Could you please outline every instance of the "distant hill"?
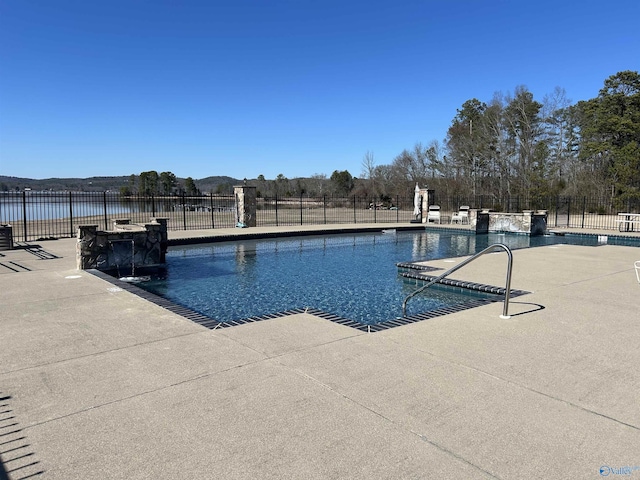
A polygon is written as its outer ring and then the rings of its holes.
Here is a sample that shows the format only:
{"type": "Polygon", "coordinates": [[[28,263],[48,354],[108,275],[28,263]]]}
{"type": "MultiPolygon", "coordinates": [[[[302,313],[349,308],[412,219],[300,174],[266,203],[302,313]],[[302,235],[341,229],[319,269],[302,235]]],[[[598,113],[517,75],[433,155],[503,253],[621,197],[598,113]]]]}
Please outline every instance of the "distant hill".
{"type": "MultiPolygon", "coordinates": [[[[243,184],[241,180],[226,176],[211,176],[200,179],[194,179],[196,186],[200,191],[205,193],[212,192],[216,192],[219,186],[228,186],[230,187],[243,184]]],[[[229,194],[233,191],[229,189],[229,194]]],[[[183,180],[179,179],[181,181],[183,180]]]]}
{"type": "MultiPolygon", "coordinates": [[[[21,191],[27,188],[36,191],[114,191],[118,192],[122,186],[128,185],[130,176],[101,177],[77,178],[63,178],[33,179],[5,176],[0,175],[0,191],[21,191]]],[[[241,184],[242,181],[231,177],[223,176],[211,176],[199,180],[194,179],[195,184],[199,190],[206,193],[217,190],[219,185],[230,186],[241,184]]],[[[178,177],[178,182],[183,184],[185,179],[178,177]]]]}

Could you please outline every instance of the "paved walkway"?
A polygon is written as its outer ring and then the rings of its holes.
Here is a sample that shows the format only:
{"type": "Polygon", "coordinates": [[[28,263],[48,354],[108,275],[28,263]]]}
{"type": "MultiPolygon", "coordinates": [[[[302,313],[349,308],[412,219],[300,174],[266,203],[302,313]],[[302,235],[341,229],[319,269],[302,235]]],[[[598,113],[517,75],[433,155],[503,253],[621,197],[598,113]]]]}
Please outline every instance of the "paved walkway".
{"type": "MultiPolygon", "coordinates": [[[[515,251],[512,287],[533,293],[512,300],[509,319],[499,319],[503,305],[498,303],[377,333],[369,334],[303,314],[211,331],[75,268],[75,240],[41,242],[42,249],[0,251],[0,455],[9,478],[78,479],[350,479],[601,478],[600,468],[613,478],[627,466],[630,478],[640,478],[640,289],[632,265],[640,256],[639,248],[614,246],[584,247],[562,245],[515,251]]],[[[455,274],[456,278],[498,285],[504,283],[506,256],[500,253],[483,257],[455,274]]],[[[253,229],[197,232],[203,236],[250,233],[253,229]]],[[[448,269],[452,264],[441,260],[428,263],[448,269]]],[[[171,232],[171,238],[196,234],[171,232]]]]}

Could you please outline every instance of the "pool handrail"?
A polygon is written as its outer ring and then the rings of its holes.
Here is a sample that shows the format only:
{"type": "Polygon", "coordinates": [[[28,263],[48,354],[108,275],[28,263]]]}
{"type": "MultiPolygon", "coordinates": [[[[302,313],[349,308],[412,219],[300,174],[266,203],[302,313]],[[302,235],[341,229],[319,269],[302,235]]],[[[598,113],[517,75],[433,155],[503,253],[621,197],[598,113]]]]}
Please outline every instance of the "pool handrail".
{"type": "Polygon", "coordinates": [[[434,278],[418,289],[407,296],[404,300],[402,306],[402,315],[406,317],[406,310],[407,302],[413,297],[441,280],[484,254],[489,252],[498,248],[504,249],[507,253],[508,257],[508,261],[506,279],[504,304],[503,309],[503,314],[499,317],[505,319],[510,318],[508,311],[510,295],[510,290],[512,269],[513,257],[511,250],[505,245],[501,243],[497,243],[491,245],[483,250],[468,258],[459,264],[446,271],[438,277],[434,278]]]}

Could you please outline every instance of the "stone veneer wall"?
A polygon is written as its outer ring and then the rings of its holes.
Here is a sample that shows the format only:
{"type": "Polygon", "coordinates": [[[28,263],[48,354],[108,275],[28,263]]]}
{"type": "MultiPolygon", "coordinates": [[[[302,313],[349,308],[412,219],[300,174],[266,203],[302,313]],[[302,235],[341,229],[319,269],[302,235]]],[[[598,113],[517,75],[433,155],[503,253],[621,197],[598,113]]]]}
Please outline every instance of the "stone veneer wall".
{"type": "Polygon", "coordinates": [[[168,241],[167,232],[167,220],[162,218],[154,218],[150,223],[142,225],[130,224],[128,220],[115,220],[113,231],[99,231],[96,225],[85,225],[78,228],[77,236],[76,255],[78,269],[96,269],[104,271],[114,271],[121,270],[122,274],[130,274],[133,261],[135,268],[146,268],[159,266],[165,264],[168,241]]]}

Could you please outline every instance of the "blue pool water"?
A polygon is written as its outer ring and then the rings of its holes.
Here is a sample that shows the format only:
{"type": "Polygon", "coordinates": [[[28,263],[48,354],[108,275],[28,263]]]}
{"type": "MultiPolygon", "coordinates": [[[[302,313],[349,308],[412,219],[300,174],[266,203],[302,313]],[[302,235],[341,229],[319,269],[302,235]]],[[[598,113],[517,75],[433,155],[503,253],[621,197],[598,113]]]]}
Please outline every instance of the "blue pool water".
{"type": "MultiPolygon", "coordinates": [[[[166,272],[139,286],[144,289],[219,321],[223,322],[302,308],[314,308],[365,324],[372,325],[402,316],[402,300],[417,287],[398,276],[396,263],[454,257],[476,253],[494,243],[503,243],[514,249],[568,242],[568,237],[554,236],[532,237],[524,235],[483,235],[421,231],[415,232],[347,234],[254,240],[172,247],[167,254],[166,272]]],[[[435,286],[408,302],[407,316],[465,302],[472,298],[488,298],[486,293],[435,286]]],[[[572,244],[597,245],[597,237],[585,236],[570,239],[572,244]]]]}

